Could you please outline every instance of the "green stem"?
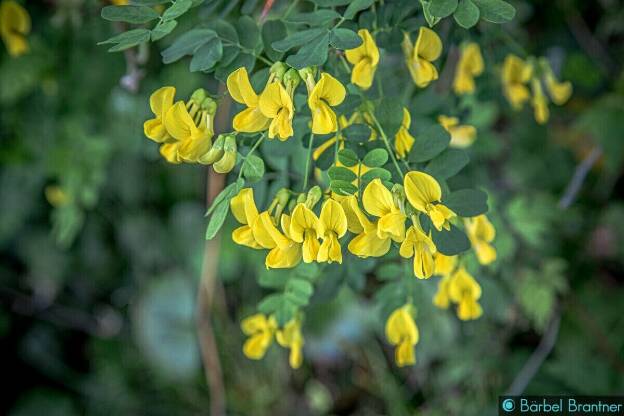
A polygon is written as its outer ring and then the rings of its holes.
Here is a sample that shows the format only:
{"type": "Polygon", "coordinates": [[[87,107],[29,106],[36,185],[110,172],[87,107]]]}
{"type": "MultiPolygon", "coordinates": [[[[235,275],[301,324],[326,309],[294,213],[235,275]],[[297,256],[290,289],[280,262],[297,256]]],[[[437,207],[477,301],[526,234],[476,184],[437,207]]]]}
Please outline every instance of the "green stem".
{"type": "Polygon", "coordinates": [[[285,12],[282,18],[283,19],[287,18],[294,9],[299,2],[299,0],[293,0],[285,12]]]}
{"type": "Polygon", "coordinates": [[[304,174],[304,179],[302,193],[303,191],[304,193],[307,188],[308,180],[308,176],[310,164],[310,162],[312,158],[312,149],[314,138],[314,134],[312,133],[311,132],[308,147],[307,157],[306,162],[304,174]]]}
{"type": "Polygon", "coordinates": [[[237,179],[240,179],[242,176],[244,168],[247,162],[249,156],[252,155],[264,139],[266,136],[266,132],[264,132],[252,147],[245,157],[241,166],[237,179]]]}
{"type": "Polygon", "coordinates": [[[393,151],[390,146],[389,141],[382,127],[375,116],[373,112],[369,111],[369,114],[374,122],[377,128],[378,129],[386,147],[390,157],[391,158],[399,176],[399,177],[403,178],[403,173],[396,159],[393,151]]]}

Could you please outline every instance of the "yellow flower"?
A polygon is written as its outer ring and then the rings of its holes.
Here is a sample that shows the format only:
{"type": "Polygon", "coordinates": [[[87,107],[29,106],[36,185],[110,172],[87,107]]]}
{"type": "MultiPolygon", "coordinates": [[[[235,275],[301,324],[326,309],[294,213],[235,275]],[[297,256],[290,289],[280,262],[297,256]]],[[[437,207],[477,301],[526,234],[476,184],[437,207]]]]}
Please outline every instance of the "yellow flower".
{"type": "Polygon", "coordinates": [[[26,39],[26,35],[30,34],[31,26],[31,21],[28,12],[18,3],[12,0],[5,0],[0,3],[0,36],[5,44],[9,54],[14,57],[22,55],[29,51],[29,45],[26,39]]]}
{"type": "MultiPolygon", "coordinates": [[[[178,101],[167,111],[164,121],[165,127],[167,131],[172,137],[178,141],[177,154],[182,161],[191,162],[198,162],[201,157],[212,147],[211,139],[214,133],[212,123],[212,116],[201,110],[196,110],[195,114],[192,116],[184,102],[178,101]]],[[[195,104],[191,102],[189,107],[193,108],[195,104]]]]}
{"type": "Polygon", "coordinates": [[[302,258],[302,245],[294,241],[290,232],[291,219],[287,214],[282,214],[280,218],[281,226],[283,233],[278,230],[268,212],[265,211],[260,214],[252,226],[252,230],[254,238],[259,245],[270,250],[265,260],[265,264],[267,268],[291,268],[299,264],[302,258]]]}
{"type": "Polygon", "coordinates": [[[411,171],[405,175],[404,182],[404,187],[407,198],[409,202],[415,209],[428,215],[430,218],[435,228],[439,231],[443,228],[450,229],[449,220],[457,215],[440,202],[442,194],[439,183],[431,176],[423,172],[411,171]]]}
{"type": "Polygon", "coordinates": [[[434,253],[435,270],[435,274],[444,276],[449,275],[453,272],[457,263],[457,256],[448,256],[444,255],[439,252],[434,253]]]}
{"type": "Polygon", "coordinates": [[[463,49],[456,71],[453,86],[455,93],[459,95],[473,93],[475,89],[474,77],[478,76],[484,71],[484,63],[479,46],[475,43],[468,43],[463,49]]]}
{"type": "Polygon", "coordinates": [[[390,238],[397,242],[402,242],[405,237],[405,215],[396,204],[393,194],[384,186],[378,177],[370,182],[364,190],[362,200],[364,208],[369,214],[379,218],[377,225],[377,236],[381,239],[390,238]]]}
{"type": "Polygon", "coordinates": [[[318,240],[321,228],[319,219],[314,212],[307,207],[304,203],[298,203],[292,213],[292,218],[290,224],[290,232],[295,242],[302,243],[303,255],[303,259],[305,263],[309,263],[315,261],[318,257],[320,246],[318,240]]]}
{"type": "Polygon", "coordinates": [[[352,201],[355,201],[355,205],[357,206],[357,200],[354,195],[344,196],[336,194],[332,194],[332,199],[336,200],[342,207],[346,217],[347,221],[347,227],[348,231],[354,234],[359,234],[364,230],[356,213],[353,209],[351,205],[352,201]]]}
{"type": "MultiPolygon", "coordinates": [[[[313,152],[312,156],[314,161],[318,160],[323,153],[330,148],[335,145],[336,141],[340,142],[339,143],[339,150],[344,149],[344,136],[338,134],[328,139],[316,148],[313,152]]],[[[344,115],[341,115],[338,120],[339,125],[341,129],[344,129],[350,125],[349,121],[347,119],[344,115]]],[[[335,165],[339,166],[338,164],[335,165]]]]}
{"type": "Polygon", "coordinates": [[[425,27],[420,27],[419,34],[415,46],[413,46],[408,34],[404,32],[404,38],[402,46],[407,66],[413,80],[416,85],[422,88],[426,87],[429,83],[438,78],[438,72],[432,62],[438,59],[442,51],[442,42],[435,32],[425,27]]]}
{"type": "Polygon", "coordinates": [[[482,314],[482,309],[480,305],[477,301],[481,295],[481,288],[474,278],[466,271],[464,267],[460,267],[452,276],[448,288],[449,297],[454,303],[458,304],[457,313],[458,317],[462,320],[470,320],[479,318],[482,314]]]}
{"type": "Polygon", "coordinates": [[[302,351],[304,343],[304,339],[301,333],[301,323],[299,319],[295,318],[288,322],[283,329],[278,330],[276,334],[276,341],[283,347],[290,348],[289,364],[294,369],[300,368],[303,358],[302,351]]]}
{"type": "Polygon", "coordinates": [[[345,51],[346,59],[354,66],[351,75],[351,82],[356,85],[365,90],[371,87],[376,69],[379,62],[379,51],[371,34],[367,29],[361,29],[357,32],[363,42],[359,47],[345,51]]]}
{"type": "Polygon", "coordinates": [[[544,124],[548,121],[549,117],[549,113],[548,102],[547,98],[543,91],[541,83],[539,79],[533,78],[531,81],[531,85],[533,92],[532,103],[534,110],[534,117],[538,124],[544,124]]]}
{"type": "Polygon", "coordinates": [[[405,258],[409,258],[414,257],[413,264],[414,275],[420,279],[428,279],[434,272],[434,262],[433,255],[436,251],[436,247],[430,237],[423,232],[417,220],[413,224],[407,231],[407,235],[400,247],[400,255],[405,258]]]}
{"type": "Polygon", "coordinates": [[[44,193],[47,200],[52,206],[57,208],[66,205],[71,201],[71,197],[61,186],[55,185],[50,185],[45,187],[44,193]]]}
{"type": "Polygon", "coordinates": [[[336,79],[327,73],[322,73],[319,81],[309,94],[308,104],[312,114],[312,133],[317,134],[328,134],[336,131],[338,126],[336,115],[331,107],[341,104],[345,97],[346,93],[344,86],[336,79]]]}
{"type": "Polygon", "coordinates": [[[246,68],[242,67],[233,72],[229,75],[226,82],[228,90],[232,98],[239,103],[246,105],[248,107],[236,115],[233,120],[233,127],[235,131],[252,133],[266,130],[269,126],[270,120],[261,113],[259,106],[259,98],[251,86],[246,68]]]}
{"type": "Polygon", "coordinates": [[[397,132],[395,136],[395,149],[396,153],[399,158],[404,158],[408,154],[411,149],[413,145],[415,140],[413,136],[409,133],[409,129],[411,125],[411,117],[408,110],[404,106],[403,111],[403,116],[401,126],[397,132]]]}
{"type": "Polygon", "coordinates": [[[360,233],[350,241],[348,248],[351,253],[360,257],[379,257],[384,255],[390,250],[391,241],[391,237],[380,238],[378,235],[378,222],[371,222],[359,207],[358,202],[355,196],[351,195],[347,199],[345,203],[348,208],[344,210],[350,214],[347,214],[348,222],[356,218],[357,224],[349,224],[349,229],[355,230],[360,229],[360,233]]]}
{"type": "Polygon", "coordinates": [[[449,286],[452,279],[450,275],[443,275],[438,284],[437,291],[433,299],[433,304],[439,308],[443,309],[447,309],[449,307],[450,303],[449,286]]]}
{"type": "Polygon", "coordinates": [[[385,327],[385,331],[386,337],[391,344],[395,346],[395,358],[396,364],[400,367],[415,364],[416,360],[414,350],[414,346],[419,342],[419,332],[411,313],[412,307],[410,303],[392,312],[387,321],[385,327]]]}
{"type": "Polygon", "coordinates": [[[449,117],[441,114],[438,118],[439,123],[451,136],[450,146],[457,148],[465,148],[470,146],[476,140],[476,127],[469,125],[459,125],[459,119],[455,117],[449,117]]]}
{"type": "Polygon", "coordinates": [[[526,85],[531,78],[533,70],[532,65],[526,63],[520,58],[511,54],[505,58],[502,71],[502,79],[505,96],[515,110],[521,109],[524,103],[529,99],[530,95],[529,91],[526,85]]]}
{"type": "Polygon", "coordinates": [[[241,328],[244,334],[250,337],[244,342],[243,351],[244,355],[251,359],[258,360],[262,358],[273,341],[273,337],[277,328],[277,323],[274,317],[268,317],[262,314],[256,314],[244,319],[241,323],[241,328]]]}
{"type": "Polygon", "coordinates": [[[494,240],[496,232],[494,227],[484,214],[470,219],[466,218],[464,221],[466,231],[473,247],[474,247],[479,263],[483,265],[489,264],[496,260],[497,253],[494,247],[490,243],[494,240]]]}
{"type": "Polygon", "coordinates": [[[319,233],[323,240],[318,252],[317,259],[318,262],[334,262],[342,263],[342,256],[341,247],[338,239],[344,236],[347,230],[347,217],[340,203],[332,199],[329,199],[323,204],[320,215],[319,228],[319,233]]]}
{"type": "Polygon", "coordinates": [[[235,229],[232,233],[232,239],[235,243],[256,249],[263,248],[255,239],[253,234],[252,227],[259,215],[257,208],[254,201],[253,192],[253,188],[244,188],[234,197],[230,200],[230,207],[233,214],[237,221],[243,225],[235,229]]]}
{"type": "Polygon", "coordinates": [[[546,87],[551,98],[554,103],[558,105],[562,105],[567,102],[570,97],[572,93],[572,85],[569,81],[567,82],[558,82],[551,70],[550,70],[545,77],[545,81],[546,87]]]}
{"type": "Polygon", "coordinates": [[[294,116],[294,109],[292,100],[287,91],[280,82],[273,82],[267,86],[261,95],[259,101],[259,108],[263,115],[271,120],[269,127],[269,138],[273,138],[277,136],[281,141],[284,141],[293,135],[292,120],[294,116]]]}
{"type": "Polygon", "coordinates": [[[144,122],[144,133],[146,137],[158,143],[162,143],[171,138],[164,125],[165,114],[172,107],[175,95],[176,89],[170,86],[159,88],[159,89],[152,93],[150,97],[150,107],[155,117],[144,122]]]}

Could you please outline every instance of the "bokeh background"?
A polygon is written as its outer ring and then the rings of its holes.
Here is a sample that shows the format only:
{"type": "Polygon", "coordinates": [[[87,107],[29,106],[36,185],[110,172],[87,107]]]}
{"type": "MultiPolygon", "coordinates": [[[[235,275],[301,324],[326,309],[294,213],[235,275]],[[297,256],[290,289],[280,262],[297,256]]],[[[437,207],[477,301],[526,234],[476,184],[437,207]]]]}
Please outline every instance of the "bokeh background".
{"type": "MultiPolygon", "coordinates": [[[[497,397],[509,391],[537,394],[624,394],[624,75],[624,2],[616,0],[584,1],[515,1],[515,21],[497,29],[483,22],[471,33],[480,41],[487,66],[499,65],[507,52],[548,57],[560,79],[572,81],[575,93],[565,107],[551,107],[551,121],[543,127],[536,124],[529,109],[514,114],[502,96],[499,78],[480,77],[479,107],[468,120],[480,131],[465,173],[490,191],[490,215],[497,229],[498,262],[475,275],[483,287],[483,318],[463,324],[449,311],[438,311],[430,302],[436,285],[423,283],[422,299],[416,299],[421,336],[414,368],[396,368],[375,306],[376,280],[397,271],[390,268],[373,273],[365,260],[345,269],[338,280],[318,288],[306,315],[304,366],[295,372],[288,367],[286,351],[272,347],[263,361],[249,361],[241,353],[240,319],[253,313],[267,290],[256,283],[258,274],[265,273],[261,253],[234,246],[228,234],[235,225],[230,217],[219,245],[210,247],[209,261],[218,262],[211,319],[222,369],[229,415],[398,415],[497,414],[497,397]]],[[[0,50],[0,353],[5,381],[0,403],[0,413],[14,416],[55,415],[206,415],[212,401],[202,368],[195,323],[196,296],[205,246],[206,170],[200,166],[168,165],[159,157],[156,146],[144,138],[141,125],[148,116],[148,95],[161,85],[175,85],[182,96],[202,85],[215,92],[219,84],[209,77],[189,73],[186,62],[163,66],[158,53],[170,40],[126,53],[110,53],[95,44],[121,29],[99,17],[102,2],[75,0],[25,1],[33,23],[29,53],[15,60],[0,50]]],[[[258,16],[262,1],[206,1],[180,22],[181,28],[197,21],[247,14],[258,16]]],[[[434,117],[442,101],[433,87],[410,103],[415,122],[434,117]]],[[[266,182],[256,184],[257,195],[268,195],[266,182]]],[[[276,9],[288,3],[276,0],[276,9]]]]}

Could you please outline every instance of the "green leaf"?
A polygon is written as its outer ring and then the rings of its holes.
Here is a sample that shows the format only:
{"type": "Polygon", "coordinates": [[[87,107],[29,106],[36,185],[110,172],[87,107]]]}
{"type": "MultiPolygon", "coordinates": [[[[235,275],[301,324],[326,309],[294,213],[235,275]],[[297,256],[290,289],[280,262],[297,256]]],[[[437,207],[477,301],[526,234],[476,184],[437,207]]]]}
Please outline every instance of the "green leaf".
{"type": "Polygon", "coordinates": [[[374,0],[352,0],[349,4],[343,15],[345,19],[352,19],[360,11],[370,7],[373,4],[374,0]]]}
{"type": "Polygon", "coordinates": [[[328,32],[327,29],[319,28],[314,28],[303,31],[297,32],[279,41],[272,43],[272,46],[276,51],[285,52],[292,48],[303,45],[307,44],[313,40],[328,32]]]}
{"type": "Polygon", "coordinates": [[[227,216],[229,209],[230,201],[240,190],[244,184],[244,180],[241,178],[224,188],[215,199],[208,211],[206,215],[211,215],[206,232],[206,240],[209,240],[215,237],[218,232],[221,228],[227,216]]]}
{"type": "Polygon", "coordinates": [[[431,1],[429,0],[420,0],[420,1],[425,19],[430,27],[432,27],[436,25],[440,20],[440,18],[433,16],[430,10],[431,5],[431,1]]]}
{"type": "Polygon", "coordinates": [[[304,306],[309,303],[309,299],[313,292],[313,287],[311,283],[307,280],[300,278],[292,278],[287,281],[284,292],[288,299],[299,306],[304,306]]]}
{"type": "Polygon", "coordinates": [[[276,50],[272,47],[272,43],[276,41],[285,37],[287,33],[284,23],[279,20],[269,20],[264,23],[261,33],[265,52],[268,57],[275,61],[282,59],[283,53],[276,50]]]}
{"type": "Polygon", "coordinates": [[[239,43],[239,39],[238,34],[234,26],[225,20],[218,20],[215,24],[214,29],[219,37],[223,40],[225,40],[232,43],[237,44],[239,43]]]}
{"type": "Polygon", "coordinates": [[[135,6],[133,5],[119,6],[112,5],[102,8],[101,13],[101,17],[110,21],[118,21],[136,24],[146,23],[159,17],[159,14],[153,8],[145,6],[135,6]]]}
{"type": "Polygon", "coordinates": [[[357,179],[357,175],[351,170],[344,167],[333,166],[328,169],[328,174],[331,180],[338,180],[345,181],[350,183],[357,179]]]}
{"type": "Polygon", "coordinates": [[[220,66],[216,69],[215,74],[215,78],[225,83],[228,76],[235,70],[241,67],[245,67],[247,69],[248,73],[252,73],[256,60],[255,56],[247,53],[239,53],[228,65],[220,66]]]}
{"type": "Polygon", "coordinates": [[[363,165],[370,167],[381,167],[387,162],[389,157],[388,152],[384,149],[378,148],[372,150],[365,155],[363,159],[363,165]]]}
{"type": "Polygon", "coordinates": [[[330,36],[330,42],[333,47],[337,49],[347,50],[351,49],[356,48],[362,44],[362,40],[357,33],[349,29],[341,28],[331,29],[330,36]]]}
{"type": "Polygon", "coordinates": [[[175,0],[175,2],[163,13],[162,18],[164,22],[169,21],[177,18],[187,12],[191,8],[192,4],[192,0],[175,0]]]}
{"type": "Polygon", "coordinates": [[[486,192],[480,190],[470,189],[463,189],[451,193],[443,202],[446,206],[458,215],[462,217],[473,217],[487,212],[488,210],[487,200],[488,196],[486,192]]]}
{"type": "Polygon", "coordinates": [[[285,22],[290,23],[298,23],[307,24],[311,26],[324,26],[328,24],[341,17],[338,13],[332,10],[328,9],[321,9],[314,12],[306,13],[302,13],[294,14],[284,19],[285,22]]]}
{"type": "Polygon", "coordinates": [[[458,0],[431,0],[429,8],[429,11],[433,17],[444,18],[451,15],[456,9],[458,5],[458,0]]]}
{"type": "Polygon", "coordinates": [[[361,124],[353,124],[342,130],[342,133],[348,140],[360,143],[363,143],[369,141],[371,133],[371,130],[369,126],[365,124],[361,124]]]}
{"type": "Polygon", "coordinates": [[[332,180],[330,183],[330,189],[334,192],[339,195],[345,196],[352,195],[358,191],[358,188],[351,183],[343,180],[332,180]]]}
{"type": "Polygon", "coordinates": [[[326,31],[317,37],[313,39],[307,44],[302,47],[295,55],[290,55],[285,62],[296,69],[300,69],[311,66],[320,66],[326,62],[328,55],[329,32],[326,31]]]}
{"type": "Polygon", "coordinates": [[[155,41],[159,40],[174,30],[178,23],[175,19],[167,22],[159,22],[151,31],[151,41],[155,41]]]}
{"type": "Polygon", "coordinates": [[[163,63],[168,64],[176,61],[187,55],[192,55],[203,45],[212,39],[216,37],[216,32],[210,29],[194,29],[187,32],[180,36],[173,42],[171,46],[161,52],[161,55],[163,59],[163,63]]]}
{"type": "Polygon", "coordinates": [[[383,181],[390,181],[392,177],[391,172],[385,169],[381,168],[374,168],[369,170],[361,176],[362,183],[367,183],[377,178],[381,179],[383,181]]]}
{"type": "Polygon", "coordinates": [[[479,9],[472,0],[460,0],[459,4],[453,16],[456,22],[462,27],[468,29],[476,25],[479,19],[480,15],[479,9]]]}
{"type": "Polygon", "coordinates": [[[473,0],[479,9],[481,18],[492,23],[504,23],[510,21],[514,18],[516,11],[514,7],[506,1],[500,0],[473,0]]]}
{"type": "Polygon", "coordinates": [[[439,179],[447,179],[455,175],[469,163],[469,158],[466,151],[459,149],[447,149],[447,150],[429,162],[425,170],[431,175],[439,179]]]}
{"type": "MultiPolygon", "coordinates": [[[[449,232],[443,228],[441,232],[432,227],[432,239],[438,251],[447,256],[453,256],[469,250],[471,246],[469,240],[464,232],[455,226],[451,224],[449,232]]],[[[420,216],[424,218],[424,215],[420,216]]]]}
{"type": "Polygon", "coordinates": [[[393,138],[401,126],[403,117],[403,106],[397,98],[389,98],[384,98],[379,105],[375,108],[375,113],[377,120],[383,129],[386,135],[389,139],[393,138]]]}
{"type": "Polygon", "coordinates": [[[117,44],[111,48],[107,51],[112,52],[124,50],[137,45],[141,43],[149,41],[150,37],[150,31],[147,29],[140,28],[142,29],[135,29],[125,32],[124,32],[109,39],[98,43],[98,45],[107,44],[117,44]]]}
{"type": "Polygon", "coordinates": [[[356,153],[353,151],[349,149],[343,149],[338,152],[338,159],[344,166],[351,167],[357,165],[359,162],[359,158],[358,158],[356,153]]]}
{"type": "Polygon", "coordinates": [[[258,311],[265,314],[271,314],[275,312],[281,305],[283,301],[283,296],[280,292],[266,296],[258,305],[258,311]]]}
{"type": "Polygon", "coordinates": [[[237,23],[237,30],[241,46],[251,50],[255,50],[260,40],[260,32],[256,23],[255,20],[248,16],[241,16],[237,23]]]}
{"type": "Polygon", "coordinates": [[[417,163],[421,163],[432,159],[435,157],[447,148],[451,139],[449,133],[439,125],[436,124],[427,129],[423,134],[417,136],[408,157],[410,162],[417,163]]]}
{"type": "Polygon", "coordinates": [[[253,154],[246,157],[243,167],[243,174],[249,182],[255,182],[259,180],[264,176],[265,170],[265,165],[263,159],[256,155],[253,154]]]}
{"type": "Polygon", "coordinates": [[[190,65],[190,72],[205,71],[209,70],[215,66],[217,62],[221,59],[223,52],[222,41],[218,38],[212,38],[206,43],[194,52],[190,65]]]}

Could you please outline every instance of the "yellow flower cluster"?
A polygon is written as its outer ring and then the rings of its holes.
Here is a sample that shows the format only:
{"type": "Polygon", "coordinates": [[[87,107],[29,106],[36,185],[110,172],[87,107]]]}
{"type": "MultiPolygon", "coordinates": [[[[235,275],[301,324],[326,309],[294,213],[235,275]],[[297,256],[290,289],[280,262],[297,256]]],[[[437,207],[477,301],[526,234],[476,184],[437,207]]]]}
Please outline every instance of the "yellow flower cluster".
{"type": "Polygon", "coordinates": [[[30,33],[31,27],[31,20],[29,14],[20,4],[13,0],[3,0],[0,4],[0,36],[5,44],[9,54],[14,57],[22,55],[29,51],[29,45],[26,36],[30,33]]]}
{"type": "Polygon", "coordinates": [[[468,43],[462,50],[461,55],[456,70],[455,77],[453,83],[453,90],[457,95],[470,94],[475,91],[475,86],[474,77],[481,75],[484,69],[484,63],[479,46],[475,43],[468,43]]]}
{"type": "Polygon", "coordinates": [[[572,93],[572,86],[570,82],[558,82],[548,62],[543,58],[538,59],[530,58],[525,61],[518,57],[510,54],[506,58],[503,64],[502,77],[504,95],[515,110],[520,110],[530,98],[533,107],[535,120],[540,124],[546,123],[549,118],[548,98],[544,92],[544,85],[552,101],[558,105],[562,105],[568,100],[572,93]]]}
{"type": "Polygon", "coordinates": [[[242,332],[249,337],[244,344],[243,349],[245,356],[251,359],[258,360],[263,358],[267,350],[272,345],[274,338],[280,346],[290,349],[289,364],[294,369],[299,368],[302,362],[302,350],[304,343],[304,339],[301,333],[301,320],[296,318],[285,324],[283,328],[279,329],[277,322],[274,316],[267,316],[263,314],[256,314],[244,319],[241,323],[242,332]]]}

